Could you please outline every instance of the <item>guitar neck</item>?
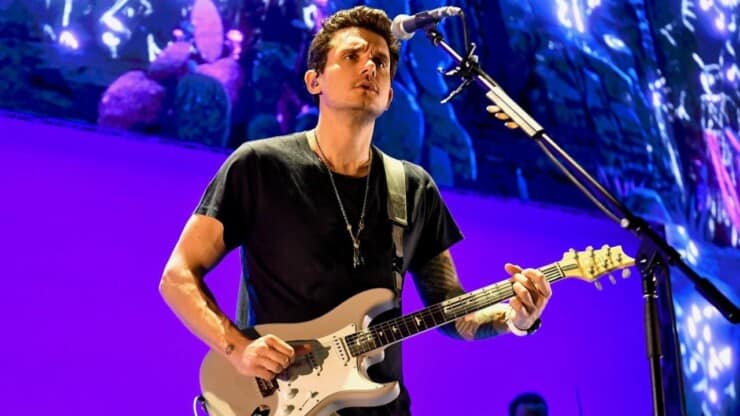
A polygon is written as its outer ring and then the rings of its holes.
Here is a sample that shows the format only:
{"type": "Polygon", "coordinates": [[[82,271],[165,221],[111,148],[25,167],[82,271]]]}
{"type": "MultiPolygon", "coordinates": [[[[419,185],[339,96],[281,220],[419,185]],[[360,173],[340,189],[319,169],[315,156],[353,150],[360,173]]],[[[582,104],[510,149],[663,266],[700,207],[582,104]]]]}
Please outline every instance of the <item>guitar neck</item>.
{"type": "MultiPolygon", "coordinates": [[[[442,326],[468,314],[514,297],[513,287],[510,280],[505,280],[458,296],[433,305],[413,313],[370,326],[365,330],[351,334],[344,338],[352,356],[357,356],[379,348],[383,348],[420,333],[442,326]]],[[[539,268],[549,282],[553,283],[565,277],[565,272],[573,265],[564,265],[559,261],[539,268]]]]}

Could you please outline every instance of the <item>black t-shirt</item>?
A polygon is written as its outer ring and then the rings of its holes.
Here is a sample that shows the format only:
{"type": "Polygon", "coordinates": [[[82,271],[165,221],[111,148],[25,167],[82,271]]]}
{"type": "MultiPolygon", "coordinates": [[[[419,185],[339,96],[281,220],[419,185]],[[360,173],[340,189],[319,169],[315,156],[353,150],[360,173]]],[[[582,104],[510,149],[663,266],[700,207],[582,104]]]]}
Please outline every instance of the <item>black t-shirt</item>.
{"type": "MultiPolygon", "coordinates": [[[[305,132],[244,143],[227,159],[209,185],[195,212],[217,218],[224,225],[224,241],[228,250],[241,246],[245,290],[239,296],[248,296],[248,301],[241,298],[238,325],[242,328],[264,323],[301,322],[319,317],[357,293],[376,287],[393,289],[391,224],[387,208],[387,189],[383,161],[374,149],[365,217],[365,227],[360,236],[360,251],[365,264],[353,269],[352,243],[325,165],[310,148],[305,132]]],[[[460,240],[462,236],[430,176],[419,166],[403,161],[406,178],[409,227],[404,231],[404,271],[413,271],[460,240]]],[[[336,186],[349,221],[355,232],[359,220],[367,178],[355,178],[333,173],[336,186]]],[[[387,349],[385,361],[370,368],[369,375],[378,382],[402,380],[400,346],[396,344],[387,349]]],[[[401,396],[389,405],[372,409],[346,409],[338,412],[343,415],[407,415],[409,405],[408,394],[402,385],[401,396]]],[[[454,287],[449,293],[421,293],[426,302],[435,303],[459,294],[462,290],[454,287]]],[[[423,292],[425,287],[435,287],[435,282],[417,282],[417,287],[423,292]]],[[[377,320],[399,316],[400,311],[390,311],[377,320]]]]}

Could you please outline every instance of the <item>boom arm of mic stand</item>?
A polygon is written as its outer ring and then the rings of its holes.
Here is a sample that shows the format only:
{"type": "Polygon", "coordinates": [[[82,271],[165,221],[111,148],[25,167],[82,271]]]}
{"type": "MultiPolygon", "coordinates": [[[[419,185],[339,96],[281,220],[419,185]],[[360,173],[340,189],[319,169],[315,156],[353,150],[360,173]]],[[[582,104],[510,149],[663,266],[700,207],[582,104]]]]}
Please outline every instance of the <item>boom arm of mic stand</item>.
{"type": "MultiPolygon", "coordinates": [[[[614,196],[580,166],[577,162],[546,134],[542,126],[525,111],[486,73],[476,64],[472,65],[473,76],[477,83],[487,90],[486,97],[502,110],[506,114],[530,137],[543,143],[547,148],[552,150],[561,158],[567,162],[568,166],[576,172],[621,214],[622,218],[620,225],[636,234],[641,239],[649,239],[670,265],[678,267],[694,284],[697,291],[709,301],[726,319],[734,324],[740,323],[740,311],[727,296],[722,293],[707,279],[700,276],[684,262],[674,248],[648,226],[643,219],[635,215],[614,196]]],[[[446,52],[460,65],[464,64],[464,58],[448,44],[444,40],[443,36],[436,29],[435,25],[431,25],[424,30],[432,43],[446,52]]],[[[570,179],[576,181],[575,176],[570,179]]],[[[583,190],[583,185],[578,187],[583,190]]]]}

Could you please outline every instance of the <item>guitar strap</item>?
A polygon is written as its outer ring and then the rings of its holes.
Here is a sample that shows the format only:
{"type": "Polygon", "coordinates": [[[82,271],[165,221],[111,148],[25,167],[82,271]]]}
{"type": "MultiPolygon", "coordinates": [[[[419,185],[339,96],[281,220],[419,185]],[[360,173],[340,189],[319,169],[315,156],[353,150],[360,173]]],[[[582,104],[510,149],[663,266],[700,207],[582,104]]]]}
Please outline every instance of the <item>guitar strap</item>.
{"type": "Polygon", "coordinates": [[[401,297],[401,292],[403,284],[403,268],[404,262],[403,241],[404,231],[408,224],[406,197],[406,178],[403,163],[399,160],[392,157],[382,152],[376,146],[376,149],[381,156],[384,167],[388,191],[388,212],[389,218],[392,224],[393,254],[392,264],[393,270],[395,301],[396,307],[400,307],[401,297]]]}

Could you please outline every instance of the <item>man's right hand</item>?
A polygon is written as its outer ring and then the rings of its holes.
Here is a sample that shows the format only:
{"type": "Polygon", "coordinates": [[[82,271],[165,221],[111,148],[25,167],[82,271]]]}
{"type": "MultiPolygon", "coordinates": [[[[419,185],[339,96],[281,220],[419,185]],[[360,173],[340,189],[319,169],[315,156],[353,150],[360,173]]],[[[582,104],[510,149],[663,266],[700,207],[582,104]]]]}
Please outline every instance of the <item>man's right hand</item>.
{"type": "Polygon", "coordinates": [[[296,356],[304,354],[310,350],[309,346],[301,346],[294,348],[283,340],[274,335],[268,334],[243,345],[235,347],[233,351],[227,356],[238,372],[244,375],[257,377],[267,380],[271,380],[290,366],[295,360],[296,356]]]}

